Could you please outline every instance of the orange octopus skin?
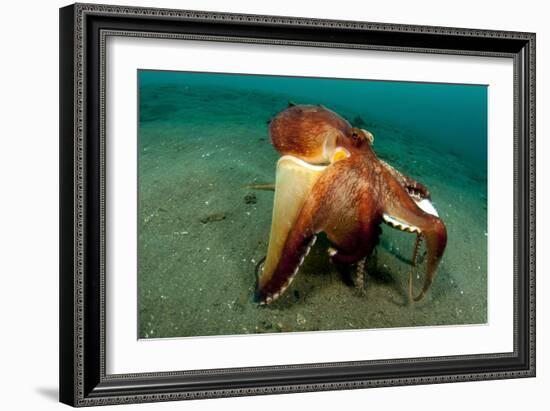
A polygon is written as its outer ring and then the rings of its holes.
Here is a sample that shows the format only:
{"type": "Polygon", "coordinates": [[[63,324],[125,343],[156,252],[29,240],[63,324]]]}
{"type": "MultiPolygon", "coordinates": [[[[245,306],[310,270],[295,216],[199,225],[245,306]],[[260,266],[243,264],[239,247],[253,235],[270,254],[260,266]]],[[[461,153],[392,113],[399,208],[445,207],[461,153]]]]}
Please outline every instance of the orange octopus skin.
{"type": "Polygon", "coordinates": [[[427,255],[426,273],[422,290],[417,296],[410,296],[416,301],[421,300],[430,288],[447,243],[447,230],[441,219],[420,209],[411,196],[414,194],[422,198],[429,198],[429,192],[424,186],[405,176],[378,158],[371,147],[371,138],[366,131],[354,128],[346,121],[333,112],[319,106],[293,106],[277,115],[270,125],[270,137],[276,149],[283,155],[291,155],[306,160],[319,155],[325,147],[327,137],[334,138],[336,146],[345,148],[350,156],[328,165],[314,185],[299,213],[286,239],[280,259],[269,281],[262,283],[259,279],[255,293],[255,301],[262,303],[271,303],[286,289],[317,233],[324,232],[337,251],[332,259],[351,264],[371,255],[379,240],[381,222],[406,231],[420,233],[426,241],[427,255]]]}
{"type": "Polygon", "coordinates": [[[326,163],[329,159],[329,151],[339,145],[343,147],[347,144],[352,133],[365,134],[362,130],[352,127],[347,121],[331,111],[320,105],[295,105],[288,108],[277,115],[269,124],[269,133],[272,145],[283,155],[291,155],[313,164],[326,163]]]}

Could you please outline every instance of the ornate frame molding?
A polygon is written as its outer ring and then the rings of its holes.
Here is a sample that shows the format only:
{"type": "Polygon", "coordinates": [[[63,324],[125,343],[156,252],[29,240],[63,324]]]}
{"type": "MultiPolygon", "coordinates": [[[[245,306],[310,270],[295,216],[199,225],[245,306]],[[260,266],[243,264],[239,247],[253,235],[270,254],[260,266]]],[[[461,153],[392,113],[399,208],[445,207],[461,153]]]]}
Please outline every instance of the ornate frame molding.
{"type": "Polygon", "coordinates": [[[76,406],[82,406],[281,393],[528,377],[535,376],[535,35],[530,33],[300,18],[84,4],[78,4],[61,9],[61,137],[61,226],[60,361],[61,401],[76,406]],[[481,355],[382,361],[372,361],[199,371],[110,375],[105,374],[105,174],[105,109],[105,50],[107,36],[151,37],[246,43],[273,44],[483,56],[514,58],[514,177],[516,209],[514,219],[515,252],[514,352],[481,355]],[[476,370],[447,374],[408,375],[402,368],[408,364],[436,363],[454,364],[470,362],[487,365],[487,372],[476,370]],[[383,365],[395,368],[395,372],[340,380],[321,380],[321,370],[336,370],[383,365]],[[250,32],[285,28],[286,38],[269,38],[251,35],[209,33],[213,26],[225,24],[234,28],[243,27],[250,32]],[[280,384],[240,384],[239,376],[263,372],[275,374],[282,371],[289,373],[288,382],[280,384]],[[370,34],[381,40],[400,33],[411,43],[402,45],[357,41],[359,35],[370,34]],[[353,42],[330,42],[316,39],[323,30],[349,35],[353,42]],[[134,20],[140,21],[123,29],[110,29],[101,25],[111,19],[134,20]],[[221,388],[210,385],[207,377],[221,374],[231,381],[221,388]],[[310,383],[303,383],[298,372],[307,370],[320,375],[310,383]],[[167,32],[146,31],[151,20],[165,24],[167,32]],[[186,33],[186,23],[197,24],[204,32],[186,33]],[[492,367],[497,359],[507,361],[508,367],[492,367]],[[89,103],[91,97],[100,103],[96,112],[89,103]],[[182,27],[183,32],[169,32],[175,26],[182,27]],[[202,385],[192,379],[203,375],[202,385]],[[135,24],[141,24],[141,30],[135,30],[135,24]]]}

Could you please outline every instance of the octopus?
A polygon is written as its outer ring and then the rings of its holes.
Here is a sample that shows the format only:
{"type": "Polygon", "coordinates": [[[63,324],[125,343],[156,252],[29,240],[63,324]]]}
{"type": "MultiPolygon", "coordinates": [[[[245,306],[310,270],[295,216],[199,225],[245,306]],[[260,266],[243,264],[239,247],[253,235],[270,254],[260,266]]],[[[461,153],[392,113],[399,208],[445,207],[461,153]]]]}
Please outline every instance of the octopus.
{"type": "Polygon", "coordinates": [[[421,239],[426,241],[426,270],[422,290],[415,296],[413,292],[411,271],[409,275],[409,298],[419,302],[430,289],[447,243],[447,229],[432,204],[430,193],[424,185],[407,176],[377,157],[373,149],[374,136],[369,131],[355,127],[336,113],[320,105],[291,105],[269,121],[269,134],[271,142],[281,156],[277,163],[274,201],[271,228],[267,254],[258,272],[254,300],[260,304],[269,304],[276,300],[288,289],[320,232],[324,232],[331,244],[328,251],[333,262],[358,266],[360,271],[379,243],[382,223],[399,230],[417,234],[412,261],[415,265],[421,239]]]}

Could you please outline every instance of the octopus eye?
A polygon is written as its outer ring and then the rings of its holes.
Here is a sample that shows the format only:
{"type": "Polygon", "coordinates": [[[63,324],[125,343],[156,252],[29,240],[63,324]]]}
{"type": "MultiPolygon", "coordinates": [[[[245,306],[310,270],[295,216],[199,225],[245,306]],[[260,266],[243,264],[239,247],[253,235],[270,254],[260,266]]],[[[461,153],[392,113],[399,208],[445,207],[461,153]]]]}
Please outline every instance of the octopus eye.
{"type": "Polygon", "coordinates": [[[357,140],[359,137],[358,133],[355,131],[353,131],[351,137],[355,140],[357,140]]]}

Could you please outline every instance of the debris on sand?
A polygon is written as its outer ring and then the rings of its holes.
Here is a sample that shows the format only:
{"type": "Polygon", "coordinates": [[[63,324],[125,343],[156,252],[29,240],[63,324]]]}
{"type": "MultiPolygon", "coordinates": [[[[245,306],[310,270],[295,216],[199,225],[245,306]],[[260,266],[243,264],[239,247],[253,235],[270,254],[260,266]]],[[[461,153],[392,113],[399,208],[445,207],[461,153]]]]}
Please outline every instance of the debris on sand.
{"type": "Polygon", "coordinates": [[[244,198],[245,205],[246,204],[250,204],[249,205],[258,203],[257,202],[257,198],[255,194],[253,193],[247,193],[244,198]]]}
{"type": "Polygon", "coordinates": [[[219,213],[213,213],[206,216],[202,217],[199,219],[201,223],[206,224],[213,222],[216,222],[224,220],[226,218],[226,214],[222,212],[217,212],[219,213]]]}

